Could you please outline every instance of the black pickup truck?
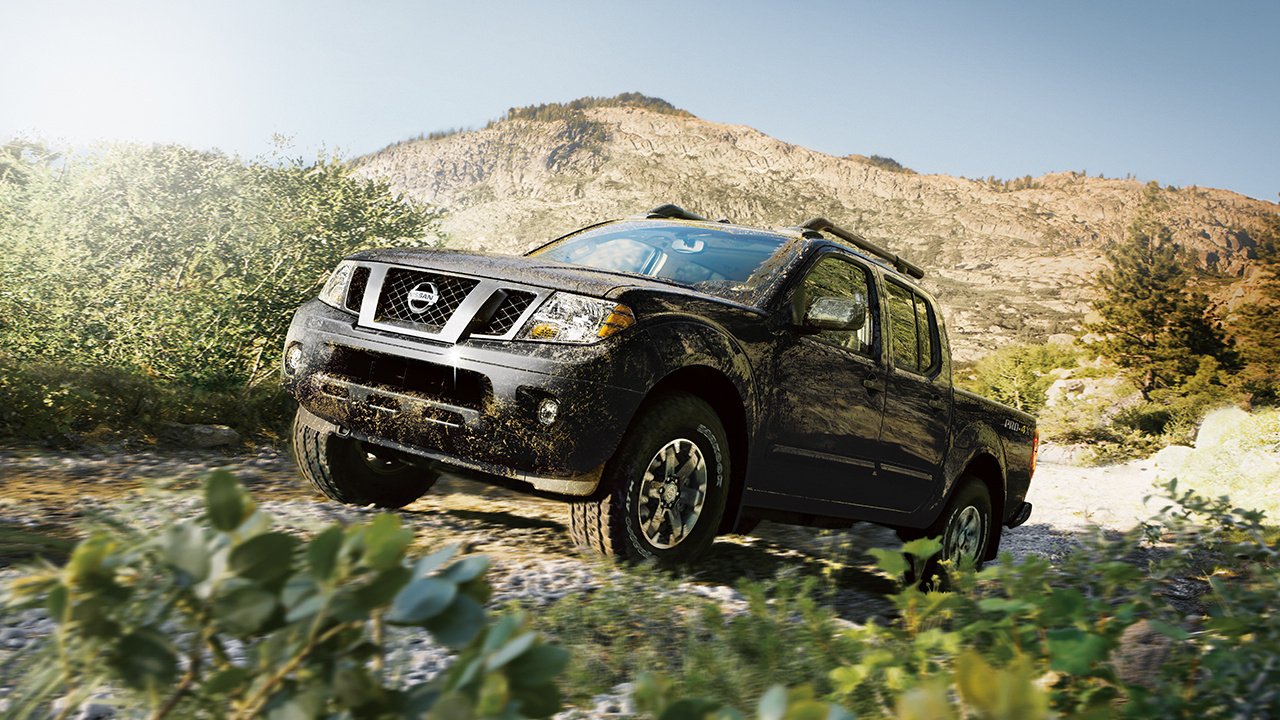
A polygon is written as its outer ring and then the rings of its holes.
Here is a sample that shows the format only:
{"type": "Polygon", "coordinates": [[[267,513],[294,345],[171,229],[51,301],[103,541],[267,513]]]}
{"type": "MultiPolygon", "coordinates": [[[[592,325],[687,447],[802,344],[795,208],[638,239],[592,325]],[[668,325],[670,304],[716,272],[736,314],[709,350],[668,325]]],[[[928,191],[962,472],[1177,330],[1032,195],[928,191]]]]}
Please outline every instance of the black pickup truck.
{"type": "Polygon", "coordinates": [[[820,217],[780,231],[713,222],[668,204],[626,220],[600,223],[564,236],[521,257],[438,249],[383,249],[358,252],[339,264],[318,296],[298,309],[284,345],[284,385],[300,402],[293,438],[301,472],[326,496],[345,503],[399,508],[416,500],[445,472],[569,501],[572,533],[579,545],[632,559],[689,562],[707,550],[717,534],[746,530],[759,519],[838,528],[863,520],[896,528],[902,536],[942,535],[946,558],[982,561],[996,556],[1001,527],[1025,523],[1038,438],[1033,417],[954,387],[947,335],[936,301],[913,280],[923,278],[921,269],[820,217]]]}

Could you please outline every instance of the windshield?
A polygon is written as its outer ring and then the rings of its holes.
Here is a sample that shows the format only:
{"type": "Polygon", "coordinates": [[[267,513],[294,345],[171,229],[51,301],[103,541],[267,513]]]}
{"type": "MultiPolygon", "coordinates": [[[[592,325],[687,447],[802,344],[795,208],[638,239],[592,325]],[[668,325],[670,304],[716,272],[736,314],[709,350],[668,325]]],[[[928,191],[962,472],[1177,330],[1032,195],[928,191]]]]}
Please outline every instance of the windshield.
{"type": "Polygon", "coordinates": [[[766,283],[780,263],[767,263],[789,239],[785,237],[732,227],[708,227],[700,225],[655,225],[651,223],[625,223],[610,225],[580,233],[532,251],[530,256],[609,271],[630,273],[667,280],[739,302],[750,302],[757,288],[766,283]]]}

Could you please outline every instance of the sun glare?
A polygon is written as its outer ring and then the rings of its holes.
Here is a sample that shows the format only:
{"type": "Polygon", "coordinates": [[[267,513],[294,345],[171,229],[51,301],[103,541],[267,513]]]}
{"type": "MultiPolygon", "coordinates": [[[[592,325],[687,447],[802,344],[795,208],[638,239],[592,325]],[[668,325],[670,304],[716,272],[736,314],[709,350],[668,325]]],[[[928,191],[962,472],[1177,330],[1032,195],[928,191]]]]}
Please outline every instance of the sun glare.
{"type": "Polygon", "coordinates": [[[14,96],[25,98],[22,115],[32,124],[25,132],[82,146],[99,140],[127,140],[147,142],[181,141],[206,135],[205,128],[217,125],[218,115],[227,111],[215,102],[227,83],[227,49],[221,46],[209,24],[200,22],[184,5],[104,5],[76,3],[76,11],[55,26],[34,25],[27,41],[19,83],[26,86],[14,96]]]}

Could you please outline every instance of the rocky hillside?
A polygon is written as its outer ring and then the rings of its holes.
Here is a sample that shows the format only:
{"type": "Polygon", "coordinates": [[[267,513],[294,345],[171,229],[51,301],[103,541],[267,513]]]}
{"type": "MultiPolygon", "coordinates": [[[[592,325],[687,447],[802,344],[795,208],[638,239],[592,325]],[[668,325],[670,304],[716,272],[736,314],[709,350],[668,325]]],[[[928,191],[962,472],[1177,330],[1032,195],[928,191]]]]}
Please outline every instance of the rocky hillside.
{"type": "MultiPolygon", "coordinates": [[[[881,169],[860,156],[834,157],[773,139],[753,129],[627,107],[605,107],[586,110],[590,132],[580,122],[505,120],[485,129],[402,143],[358,160],[363,173],[384,177],[414,198],[448,210],[445,228],[457,246],[516,253],[588,223],[631,215],[667,201],[706,216],[775,227],[796,225],[818,215],[850,228],[924,266],[930,274],[926,283],[945,304],[956,357],[970,360],[1001,344],[1076,331],[1087,308],[1089,279],[1104,263],[1101,247],[1122,237],[1142,201],[1144,185],[1138,181],[1091,178],[1070,171],[1036,178],[1026,190],[1001,191],[985,183],[941,175],[918,175],[881,169]]],[[[1280,206],[1220,190],[1193,187],[1160,191],[1167,206],[1162,219],[1205,268],[1217,274],[1208,288],[1226,301],[1251,273],[1255,242],[1251,236],[1263,215],[1280,211],[1280,206]]]]}

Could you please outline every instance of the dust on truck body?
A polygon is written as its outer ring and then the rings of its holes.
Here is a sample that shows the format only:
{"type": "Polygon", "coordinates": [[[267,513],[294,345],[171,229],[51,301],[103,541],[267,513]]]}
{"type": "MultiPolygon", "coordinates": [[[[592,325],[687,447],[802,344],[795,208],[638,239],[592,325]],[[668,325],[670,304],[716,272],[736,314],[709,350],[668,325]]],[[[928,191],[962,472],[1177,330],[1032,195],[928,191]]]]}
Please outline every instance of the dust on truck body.
{"type": "Polygon", "coordinates": [[[301,403],[293,430],[301,473],[328,497],[346,503],[400,508],[424,494],[443,472],[566,500],[575,542],[605,554],[683,563],[700,557],[718,534],[747,529],[760,519],[834,527],[864,520],[893,527],[903,536],[942,535],[946,557],[994,558],[1002,527],[1025,523],[1037,441],[1034,417],[952,386],[950,351],[937,302],[915,282],[924,272],[912,264],[821,218],[779,231],[714,222],[666,204],[639,216],[583,228],[519,257],[441,249],[385,249],[357,252],[338,265],[320,294],[297,310],[284,346],[284,385],[301,403]]]}

